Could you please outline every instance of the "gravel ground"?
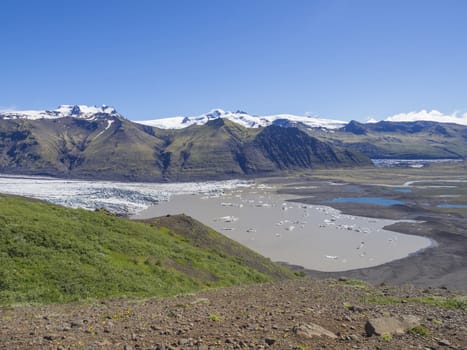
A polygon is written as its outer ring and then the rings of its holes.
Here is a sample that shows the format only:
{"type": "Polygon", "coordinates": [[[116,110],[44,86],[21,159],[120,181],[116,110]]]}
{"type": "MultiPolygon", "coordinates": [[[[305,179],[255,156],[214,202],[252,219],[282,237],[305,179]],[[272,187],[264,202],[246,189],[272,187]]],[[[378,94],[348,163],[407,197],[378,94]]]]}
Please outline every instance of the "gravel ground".
{"type": "Polygon", "coordinates": [[[206,291],[198,294],[166,298],[114,300],[74,305],[26,306],[0,310],[0,349],[201,349],[442,349],[467,349],[467,311],[465,307],[467,295],[463,294],[463,308],[449,309],[414,301],[414,298],[432,299],[458,297],[460,292],[455,292],[445,289],[419,289],[409,286],[392,287],[383,285],[374,287],[359,281],[343,279],[339,280],[298,280],[206,291]],[[422,331],[390,336],[368,336],[364,326],[369,318],[399,316],[403,315],[418,316],[422,331]],[[324,335],[310,337],[300,331],[311,325],[318,325],[335,334],[335,339],[324,335]],[[385,305],[374,303],[373,298],[391,303],[385,305]]]}

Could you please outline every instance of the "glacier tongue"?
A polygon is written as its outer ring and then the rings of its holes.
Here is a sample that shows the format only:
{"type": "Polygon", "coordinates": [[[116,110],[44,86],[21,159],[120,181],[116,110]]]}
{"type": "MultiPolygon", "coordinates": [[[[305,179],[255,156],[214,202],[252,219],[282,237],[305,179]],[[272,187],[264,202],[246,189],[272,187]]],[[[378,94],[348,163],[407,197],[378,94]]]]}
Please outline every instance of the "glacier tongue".
{"type": "Polygon", "coordinates": [[[202,194],[208,196],[217,196],[222,194],[224,190],[252,186],[252,182],[244,180],[236,180],[214,181],[183,183],[150,183],[101,181],[74,180],[34,176],[7,175],[0,174],[0,187],[3,193],[18,195],[45,200],[55,204],[76,208],[82,208],[91,210],[104,208],[113,213],[124,215],[133,215],[151,206],[169,199],[171,195],[180,194],[202,194]]]}

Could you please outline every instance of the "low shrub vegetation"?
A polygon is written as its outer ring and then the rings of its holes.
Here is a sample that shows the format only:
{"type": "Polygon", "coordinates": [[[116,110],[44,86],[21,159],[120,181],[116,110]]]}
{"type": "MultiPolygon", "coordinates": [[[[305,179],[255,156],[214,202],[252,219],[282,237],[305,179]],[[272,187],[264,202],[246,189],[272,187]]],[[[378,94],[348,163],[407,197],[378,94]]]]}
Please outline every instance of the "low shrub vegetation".
{"type": "MultiPolygon", "coordinates": [[[[188,240],[166,229],[153,227],[145,223],[122,219],[101,211],[97,212],[66,208],[38,201],[12,196],[0,195],[0,306],[29,303],[63,303],[95,298],[139,296],[167,296],[191,292],[206,288],[269,281],[275,279],[274,275],[261,272],[233,256],[220,251],[195,246],[188,240]]],[[[268,268],[283,276],[294,275],[273,263],[268,268]]]]}

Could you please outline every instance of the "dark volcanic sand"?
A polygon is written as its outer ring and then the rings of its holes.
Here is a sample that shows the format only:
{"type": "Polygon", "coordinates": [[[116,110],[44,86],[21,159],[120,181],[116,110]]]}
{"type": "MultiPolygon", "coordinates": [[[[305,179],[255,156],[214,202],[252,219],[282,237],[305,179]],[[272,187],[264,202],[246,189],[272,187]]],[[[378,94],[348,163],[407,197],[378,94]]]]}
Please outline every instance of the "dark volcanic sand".
{"type": "MultiPolygon", "coordinates": [[[[447,211],[435,210],[436,204],[426,202],[426,198],[417,198],[413,192],[398,192],[389,190],[383,186],[372,186],[359,184],[343,183],[338,184],[328,181],[318,180],[310,178],[302,182],[296,182],[285,186],[279,192],[303,196],[299,201],[303,203],[314,204],[319,204],[337,197],[381,197],[405,201],[406,205],[382,206],[365,204],[345,203],[325,203],[347,214],[379,218],[419,220],[425,222],[416,224],[406,223],[400,223],[392,225],[387,229],[408,234],[422,236],[435,240],[439,245],[403,259],[390,262],[379,266],[342,272],[322,272],[304,269],[299,266],[291,266],[294,270],[303,271],[308,276],[315,278],[336,277],[342,276],[361,279],[374,283],[403,284],[408,283],[421,287],[445,287],[450,289],[467,290],[467,210],[447,211]]],[[[277,184],[279,180],[271,180],[277,184]]],[[[451,192],[457,190],[453,188],[451,192]]]]}

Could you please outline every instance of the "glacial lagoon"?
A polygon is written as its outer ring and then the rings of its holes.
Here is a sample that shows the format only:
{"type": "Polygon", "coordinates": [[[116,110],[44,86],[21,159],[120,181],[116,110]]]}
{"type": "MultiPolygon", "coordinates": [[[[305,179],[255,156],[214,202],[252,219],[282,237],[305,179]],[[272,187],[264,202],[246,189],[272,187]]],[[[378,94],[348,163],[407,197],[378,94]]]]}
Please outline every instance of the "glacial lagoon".
{"type": "Polygon", "coordinates": [[[343,214],[339,211],[327,206],[303,204],[289,201],[297,197],[275,193],[275,189],[262,186],[256,186],[248,188],[239,188],[227,191],[221,196],[186,195],[173,195],[168,202],[162,202],[135,215],[134,219],[142,219],[165,215],[186,214],[191,216],[231,238],[268,257],[275,261],[281,261],[319,271],[343,271],[374,266],[405,257],[418,251],[430,247],[435,242],[423,237],[403,234],[383,229],[397,221],[369,218],[343,214]]]}

